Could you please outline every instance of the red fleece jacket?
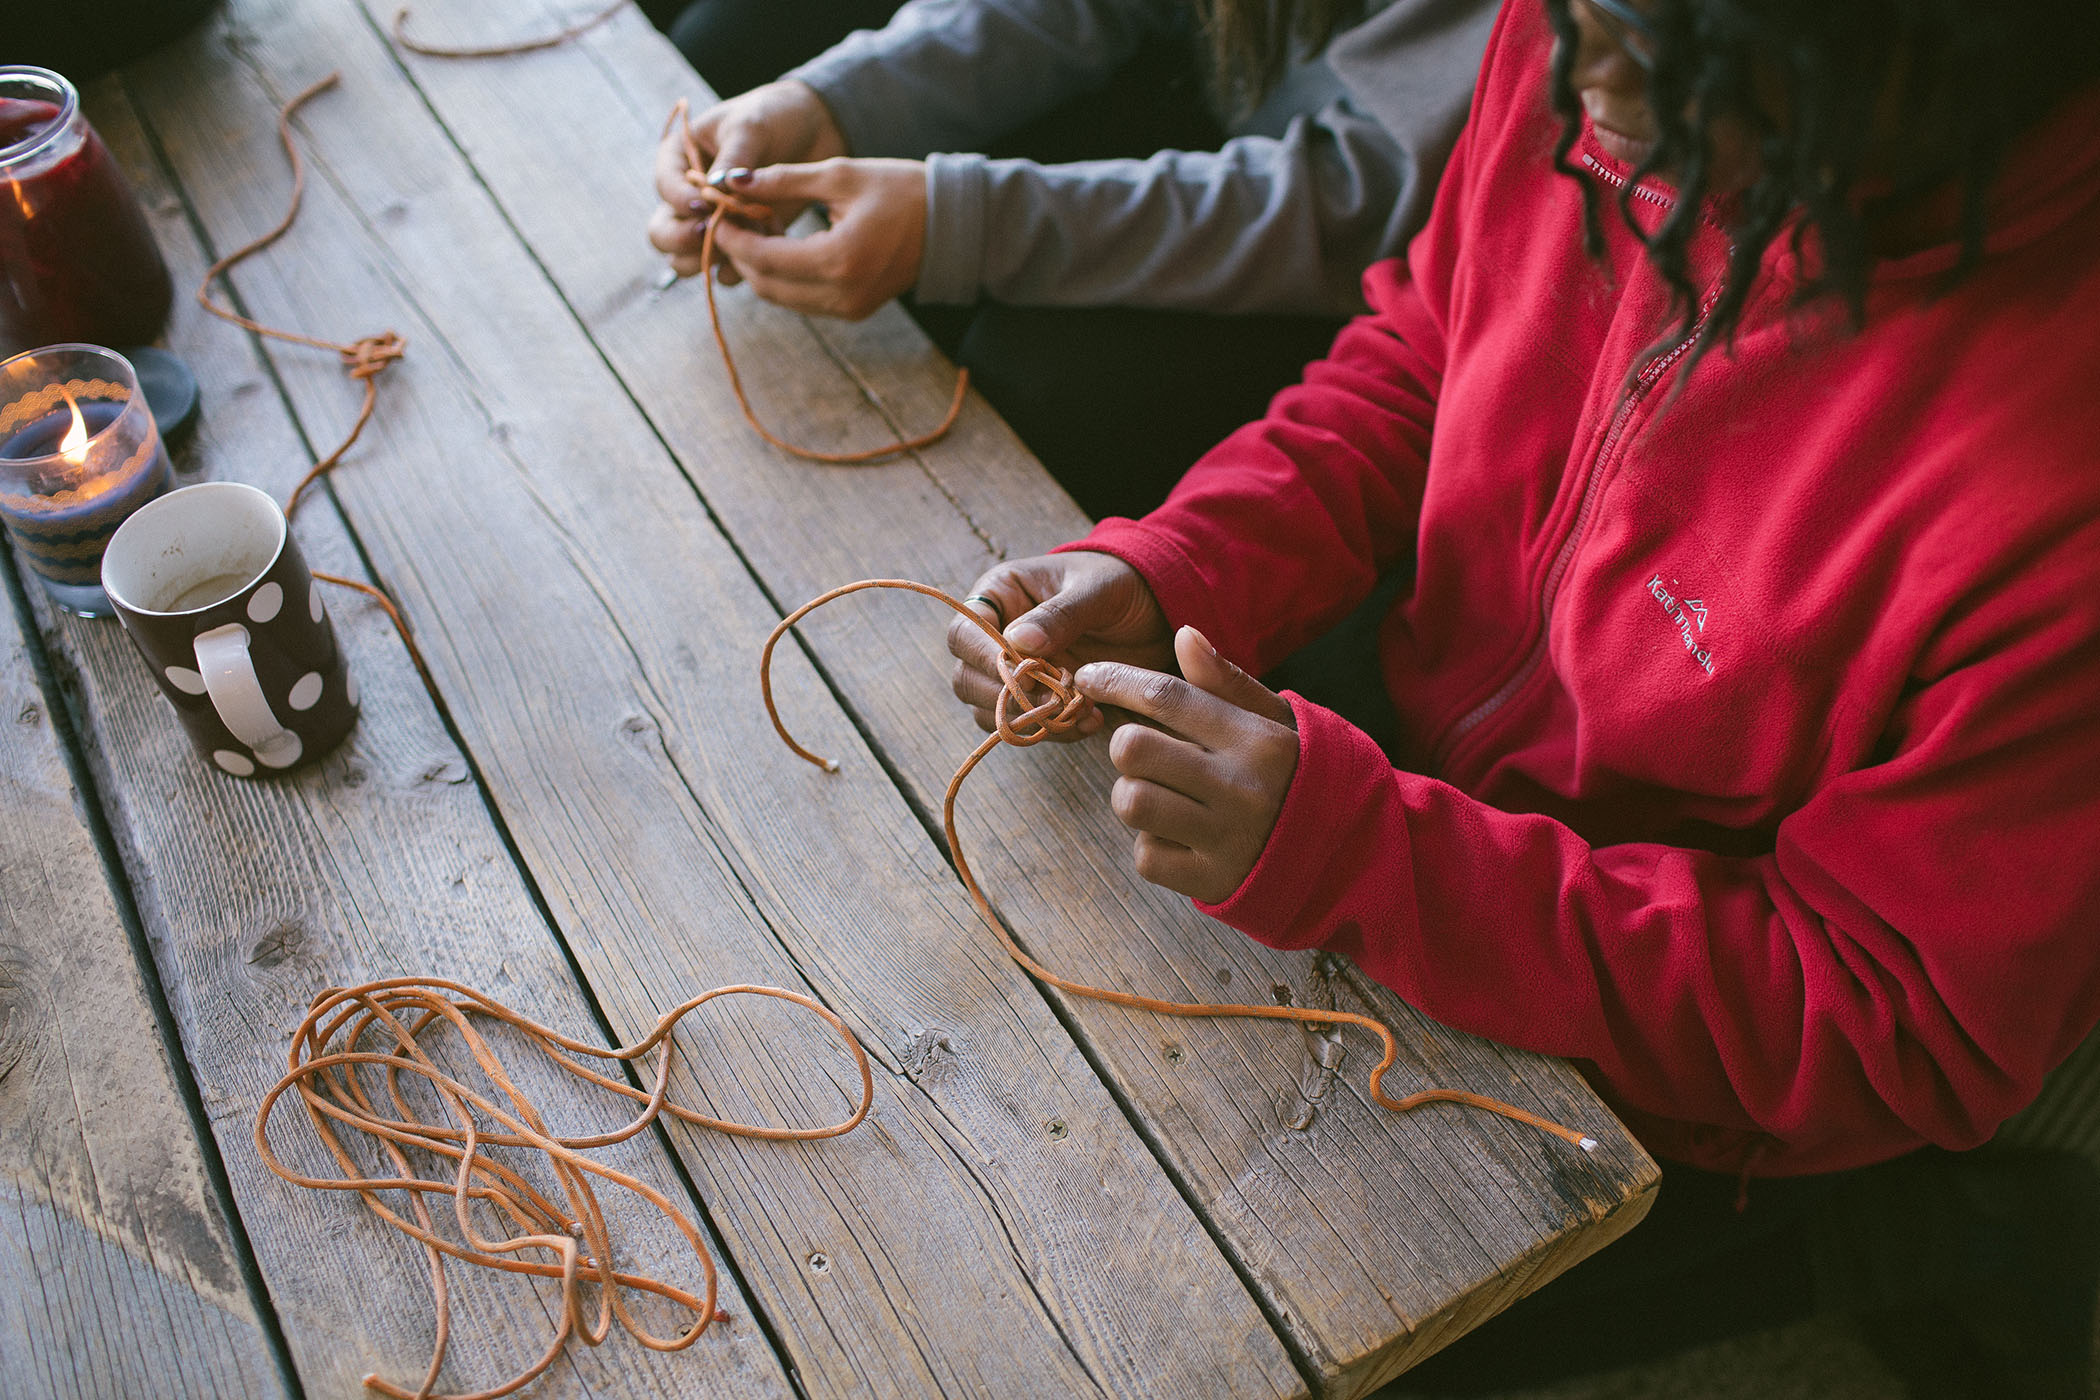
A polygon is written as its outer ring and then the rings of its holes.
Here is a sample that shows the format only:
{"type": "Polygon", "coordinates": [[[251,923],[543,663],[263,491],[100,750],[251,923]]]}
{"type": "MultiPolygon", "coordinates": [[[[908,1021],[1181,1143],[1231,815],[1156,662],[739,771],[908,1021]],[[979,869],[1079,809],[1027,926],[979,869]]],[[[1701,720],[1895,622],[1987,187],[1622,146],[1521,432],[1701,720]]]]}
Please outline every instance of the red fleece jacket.
{"type": "MultiPolygon", "coordinates": [[[[1215,448],[1145,520],[1108,520],[1076,547],[1114,553],[1143,572],[1173,622],[1193,624],[1248,670],[1261,673],[1361,602],[1380,570],[1414,559],[1414,584],[1382,626],[1383,673],[1406,730],[1399,769],[1357,728],[1295,695],[1299,767],[1268,847],[1239,891],[1206,911],[1272,946],[1334,948],[1442,1022],[1576,1061],[1656,1153],[1700,1166],[1785,1175],[1865,1164],[1920,1146],[1980,1144],[2100,1018],[2100,92],[2088,92],[2024,139],[1994,191],[1987,259],[1949,292],[1952,244],[1879,265],[1859,332],[1838,307],[1788,308],[1801,271],[1776,248],[1731,350],[1708,353],[1679,386],[1665,288],[1607,203],[1605,257],[1582,253],[1580,191],[1549,162],[1559,125],[1546,100],[1549,35],[1535,4],[1511,5],[1490,47],[1470,123],[1411,256],[1366,275],[1371,307],[1268,413],[1215,448]]],[[[1628,173],[1586,137],[1571,158],[1609,199],[1628,173]]],[[[1693,248],[1700,280],[1714,285],[1724,244],[1716,225],[1693,248]]],[[[1635,200],[1653,218],[1674,196],[1657,184],[1635,200]]]]}

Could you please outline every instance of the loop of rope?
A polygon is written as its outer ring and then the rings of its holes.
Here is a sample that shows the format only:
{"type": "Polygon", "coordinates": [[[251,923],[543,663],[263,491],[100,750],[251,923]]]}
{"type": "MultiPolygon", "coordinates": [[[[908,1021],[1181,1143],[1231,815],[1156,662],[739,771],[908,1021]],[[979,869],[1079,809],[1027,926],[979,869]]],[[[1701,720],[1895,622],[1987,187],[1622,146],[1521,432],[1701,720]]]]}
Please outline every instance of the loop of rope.
{"type": "Polygon", "coordinates": [[[409,9],[403,8],[395,14],[392,25],[392,37],[402,48],[423,56],[446,59],[476,59],[508,56],[538,51],[562,45],[607,22],[628,4],[630,0],[615,0],[612,4],[591,16],[556,33],[539,38],[489,46],[450,47],[429,45],[410,38],[407,32],[409,9]]]}
{"type": "MultiPolygon", "coordinates": [[[[291,130],[292,117],[308,100],[339,84],[340,73],[330,73],[281,105],[277,125],[279,139],[294,175],[286,212],[272,229],[215,261],[204,273],[195,295],[199,304],[213,315],[257,335],[334,352],[348,377],[363,385],[362,403],[350,430],[334,450],[317,460],[293,487],[283,508],[288,519],[296,512],[308,488],[338,465],[368,425],[377,404],[377,379],[382,372],[406,355],[405,341],[391,329],[341,344],[266,325],[211,300],[211,284],[246,258],[272,245],[294,225],[303,201],[305,166],[291,130]]],[[[390,619],[427,689],[436,694],[433,676],[401,612],[385,593],[368,583],[314,570],[314,578],[363,593],[377,601],[390,619]]]]}
{"type": "Polygon", "coordinates": [[[940,423],[927,433],[874,448],[849,452],[827,452],[801,447],[777,437],[761,423],[750,403],[725,334],[717,304],[713,270],[720,259],[716,247],[717,230],[725,216],[761,221],[772,213],[768,206],[740,199],[709,184],[701,176],[707,166],[688,120],[689,105],[683,97],[676,102],[664,128],[667,134],[674,125],[681,131],[690,185],[711,208],[703,227],[700,277],[704,285],[711,330],[736,400],[748,425],[766,442],[788,454],[809,461],[837,465],[864,464],[916,451],[940,441],[953,429],[965,405],[969,381],[968,369],[958,369],[952,399],[940,423]]]}
{"type": "Polygon", "coordinates": [[[503,1272],[560,1280],[561,1316],[548,1348],[521,1373],[494,1387],[442,1400],[495,1400],[529,1383],[553,1364],[572,1335],[593,1347],[605,1341],[615,1320],[644,1347],[681,1351],[727,1314],[717,1309],[717,1269],[698,1226],[663,1193],[583,1154],[633,1137],[665,1115],[728,1134],[773,1141],[807,1141],[844,1135],[865,1119],[872,1105],[873,1081],[868,1057],[844,1020],[808,996],[778,988],[735,984],[696,995],[664,1014],[650,1033],[632,1045],[609,1049],[562,1035],[460,983],[431,977],[399,977],[321,993],[294,1034],[286,1073],[264,1097],[255,1120],[253,1144],[268,1169],[288,1182],[311,1189],[356,1192],[377,1217],[422,1244],[430,1270],[436,1325],[433,1354],[420,1383],[412,1390],[368,1374],[362,1384],[397,1400],[431,1400],[450,1339],[448,1257],[503,1272]],[[718,996],[760,995],[794,1003],[822,1018],[851,1053],[861,1080],[860,1102],[849,1117],[824,1128],[789,1129],[717,1119],[668,1099],[675,1027],[687,1014],[718,996]],[[471,1017],[508,1025],[559,1070],[643,1106],[619,1129],[588,1135],[557,1135],[513,1080],[471,1017]],[[609,1225],[591,1177],[640,1195],[674,1225],[701,1263],[705,1288],[697,1295],[663,1281],[617,1269],[609,1225]],[[280,1161],[267,1138],[274,1107],[293,1091],[340,1174],[316,1177],[280,1161]],[[653,1335],[627,1310],[626,1292],[653,1294],[691,1312],[694,1322],[673,1337],[653,1335]],[[447,1070],[430,1050],[431,1028],[456,1032],[490,1087],[478,1090],[447,1070]],[[487,1154],[494,1146],[538,1152],[560,1186],[561,1204],[552,1201],[509,1164],[487,1154]],[[662,1047],[650,1091],[597,1072],[575,1056],[628,1063],[662,1047]],[[401,1089],[403,1073],[422,1080],[442,1103],[450,1124],[420,1118],[401,1089]],[[368,1176],[339,1135],[338,1126],[362,1135],[385,1159],[391,1175],[368,1176]],[[426,1200],[432,1195],[450,1195],[458,1238],[440,1231],[426,1200]],[[486,1238],[474,1223],[476,1202],[515,1232],[507,1238],[486,1238]],[[415,1169],[410,1149],[457,1166],[426,1177],[415,1169]],[[413,1220],[403,1216],[378,1193],[406,1191],[413,1220]],[[380,1069],[388,1107],[378,1106],[365,1081],[380,1069]],[[583,1289],[598,1287],[596,1309],[587,1311],[583,1289]],[[358,1048],[375,1031],[384,1049],[358,1048]]]}
{"type": "Polygon", "coordinates": [[[942,803],[943,830],[954,864],[981,918],[1011,958],[1038,980],[1075,996],[1181,1018],[1255,1018],[1327,1025],[1349,1023],[1376,1034],[1383,1042],[1383,1056],[1367,1077],[1372,1100],[1389,1111],[1405,1113],[1432,1102],[1450,1102],[1482,1110],[1532,1126],[1590,1152],[1598,1146],[1592,1137],[1500,1100],[1459,1090],[1430,1088],[1396,1098],[1385,1091],[1382,1080],[1398,1059],[1398,1044],[1393,1032],[1380,1021],[1364,1014],[1286,1006],[1171,1002],[1083,984],[1054,973],[1023,951],[994,911],[962,851],[955,819],[957,798],[965,779],[991,751],[1003,744],[1022,748],[1071,729],[1093,706],[1077,689],[1069,670],[1019,652],[984,617],[942,591],[921,583],[897,579],[867,579],[832,589],[792,612],[771,631],[760,657],[760,684],[767,711],[779,736],[795,754],[829,772],[837,772],[838,762],[809,750],[788,732],[773,697],[770,668],[775,647],[793,626],[817,608],[852,593],[870,589],[902,589],[933,598],[968,619],[999,647],[1002,685],[995,707],[995,729],[963,761],[948,783],[942,803]]]}

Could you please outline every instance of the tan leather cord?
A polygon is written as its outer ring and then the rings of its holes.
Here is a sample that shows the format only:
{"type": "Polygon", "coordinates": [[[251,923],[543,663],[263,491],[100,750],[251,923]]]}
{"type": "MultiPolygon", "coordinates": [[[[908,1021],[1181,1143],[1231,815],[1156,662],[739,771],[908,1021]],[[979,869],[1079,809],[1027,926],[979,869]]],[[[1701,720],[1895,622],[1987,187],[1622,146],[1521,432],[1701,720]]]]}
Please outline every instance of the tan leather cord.
{"type": "Polygon", "coordinates": [[[607,22],[631,1],[615,0],[603,10],[556,33],[537,38],[490,46],[451,47],[429,45],[410,38],[407,32],[408,8],[400,9],[393,18],[392,32],[395,42],[405,49],[423,56],[450,59],[476,59],[508,56],[533,52],[562,45],[607,22]]]}
{"type": "Polygon", "coordinates": [[[311,1189],[356,1192],[375,1215],[422,1244],[430,1270],[437,1331],[431,1361],[413,1390],[368,1373],[362,1384],[398,1400],[431,1400],[451,1336],[447,1256],[502,1272],[561,1280],[561,1317],[547,1349],[521,1372],[499,1385],[443,1400],[494,1400],[527,1384],[551,1366],[572,1336],[593,1347],[605,1341],[615,1320],[640,1344],[658,1351],[682,1351],[725,1314],[717,1309],[717,1269],[697,1224],[662,1192],[584,1154],[631,1138],[665,1115],[732,1135],[775,1141],[810,1141],[851,1132],[870,1112],[874,1084],[867,1055],[843,1020],[808,996],[778,988],[735,984],[700,993],[664,1014],[650,1033],[632,1045],[609,1049],[563,1035],[458,982],[432,977],[398,977],[322,992],[293,1035],[287,1072],[264,1097],[252,1139],[266,1167],[284,1180],[311,1189]],[[767,996],[805,1007],[832,1027],[854,1058],[861,1082],[860,1102],[848,1118],[823,1128],[787,1129],[719,1119],[668,1100],[675,1027],[684,1016],[713,999],[733,995],[767,996]],[[506,1025],[561,1071],[644,1106],[632,1120],[610,1132],[558,1135],[514,1082],[475,1017],[506,1025]],[[705,1282],[700,1294],[618,1268],[608,1221],[591,1178],[633,1191],[672,1222],[700,1262],[705,1282]],[[340,1175],[313,1176],[284,1164],[268,1142],[269,1121],[280,1098],[295,1090],[340,1175]],[[660,1297],[692,1312],[694,1322],[674,1336],[656,1336],[635,1319],[625,1303],[628,1290],[660,1297]],[[433,1030],[455,1032],[488,1083],[479,1089],[454,1076],[432,1053],[433,1030]],[[538,1152],[560,1186],[561,1204],[550,1200],[488,1148],[538,1152]],[[632,1062],[662,1048],[649,1092],[594,1070],[575,1057],[632,1062]],[[403,1072],[424,1080],[443,1104],[451,1123],[419,1118],[401,1089],[403,1072]],[[385,1158],[392,1175],[367,1175],[338,1134],[338,1125],[361,1135],[385,1158]],[[517,1233],[489,1239],[476,1227],[472,1208],[478,1201],[517,1233]],[[458,1238],[441,1232],[424,1198],[450,1195],[458,1238]],[[406,1191],[413,1219],[403,1216],[377,1193],[406,1191]],[[408,1155],[412,1149],[439,1160],[434,1175],[419,1174],[408,1155]],[[365,1080],[379,1069],[389,1108],[377,1105],[365,1080]],[[587,1308],[583,1289],[597,1285],[596,1309],[587,1308]],[[374,1032],[381,1048],[360,1048],[374,1032]]]}
{"type": "Polygon", "coordinates": [[[847,465],[867,463],[918,450],[942,440],[955,425],[966,402],[969,378],[967,369],[958,369],[954,392],[944,417],[934,429],[919,436],[860,451],[828,452],[805,448],[780,439],[761,423],[750,403],[725,334],[717,304],[713,269],[717,263],[716,238],[720,221],[729,216],[761,221],[772,214],[768,206],[739,198],[714,187],[701,177],[707,166],[688,121],[689,107],[685,99],[678,99],[665,126],[667,134],[674,124],[681,130],[687,162],[689,184],[711,207],[703,228],[700,277],[704,285],[711,330],[739,408],[751,428],[767,443],[795,457],[826,464],[847,465]]]}
{"type": "MultiPolygon", "coordinates": [[[[288,496],[284,509],[288,520],[297,509],[310,485],[335,468],[358,440],[376,408],[378,376],[405,355],[405,342],[391,329],[344,344],[265,325],[211,300],[211,284],[241,261],[276,242],[294,225],[303,201],[306,169],[291,130],[291,118],[308,100],[339,83],[340,73],[329,73],[281,106],[278,121],[278,136],[294,175],[286,212],[273,228],[214,262],[206,271],[196,292],[196,301],[211,314],[260,336],[335,352],[349,377],[363,385],[362,404],[345,438],[304,474],[288,496]]],[[[435,683],[402,613],[383,591],[365,582],[315,570],[314,578],[363,593],[376,600],[391,620],[427,688],[435,694],[435,683]]]]}
{"type": "Polygon", "coordinates": [[[196,293],[197,302],[209,313],[260,336],[335,352],[349,376],[363,384],[363,401],[354,423],[342,442],[314,465],[293,490],[286,506],[289,515],[309,485],[334,467],[359,438],[376,405],[378,375],[405,354],[405,342],[391,330],[343,344],[265,325],[211,300],[211,283],[244,259],[272,245],[293,226],[302,205],[306,169],[290,128],[291,118],[307,101],[339,83],[340,73],[330,73],[287,101],[279,111],[278,136],[293,171],[292,190],[284,216],[270,230],[217,260],[206,270],[196,293]]]}
{"type": "Polygon", "coordinates": [[[774,648],[789,629],[817,608],[854,592],[880,588],[912,591],[940,601],[981,629],[999,649],[999,669],[1003,684],[995,705],[995,729],[963,761],[948,783],[942,803],[943,828],[954,864],[979,914],[1008,954],[1037,980],[1076,996],[1180,1018],[1244,1017],[1318,1024],[1350,1023],[1372,1032],[1383,1041],[1384,1054],[1367,1079],[1370,1097],[1382,1107],[1401,1114],[1434,1102],[1449,1102],[1487,1111],[1535,1127],[1590,1152],[1598,1145],[1592,1137],[1500,1100],[1459,1090],[1431,1088],[1398,1097],[1386,1094],[1381,1082],[1398,1057],[1397,1039],[1382,1022],[1362,1014],[1300,1007],[1172,1002],[1083,984],[1053,972],[1021,950],[994,911],[963,853],[956,828],[955,807],[964,780],[991,751],[1003,744],[1024,748],[1070,730],[1089,712],[1093,703],[1078,691],[1069,670],[1016,651],[996,628],[960,601],[928,585],[901,579],[868,579],[831,589],[788,615],[770,633],[760,658],[760,681],[765,704],[778,735],[797,755],[829,772],[837,771],[837,762],[810,751],[790,734],[779,714],[772,692],[770,669],[774,648]]]}

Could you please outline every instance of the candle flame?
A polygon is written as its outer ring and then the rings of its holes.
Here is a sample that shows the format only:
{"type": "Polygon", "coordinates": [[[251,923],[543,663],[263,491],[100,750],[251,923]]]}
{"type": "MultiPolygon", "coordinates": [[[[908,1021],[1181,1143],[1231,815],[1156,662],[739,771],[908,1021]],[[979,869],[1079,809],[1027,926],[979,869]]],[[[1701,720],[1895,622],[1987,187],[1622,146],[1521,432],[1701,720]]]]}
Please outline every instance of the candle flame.
{"type": "Polygon", "coordinates": [[[72,465],[79,465],[84,461],[89,435],[86,423],[76,403],[64,387],[60,385],[60,392],[64,396],[73,419],[72,426],[59,443],[59,453],[72,465]]]}

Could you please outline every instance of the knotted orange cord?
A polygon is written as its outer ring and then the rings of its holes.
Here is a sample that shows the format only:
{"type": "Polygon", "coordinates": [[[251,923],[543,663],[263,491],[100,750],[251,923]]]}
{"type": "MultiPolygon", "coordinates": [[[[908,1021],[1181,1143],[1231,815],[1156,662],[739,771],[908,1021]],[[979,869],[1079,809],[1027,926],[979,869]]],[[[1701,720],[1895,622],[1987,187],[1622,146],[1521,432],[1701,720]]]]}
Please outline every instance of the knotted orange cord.
{"type": "Polygon", "coordinates": [[[1093,706],[1077,689],[1070,672],[1046,660],[1018,653],[997,629],[963,603],[933,587],[901,579],[869,579],[834,588],[792,612],[773,629],[760,656],[760,680],[767,711],[780,737],[798,756],[832,773],[838,762],[812,752],[792,737],[781,719],[771,690],[770,665],[775,646],[790,628],[818,607],[854,592],[877,588],[908,590],[938,600],[972,622],[998,646],[1002,687],[995,705],[995,729],[964,759],[947,786],[942,805],[943,829],[954,864],[980,916],[1010,956],[1036,979],[1076,996],[1183,1018],[1244,1017],[1322,1024],[1349,1022],[1376,1033],[1383,1042],[1384,1054],[1367,1079],[1370,1097],[1382,1107],[1401,1114],[1433,1102],[1450,1102],[1485,1110],[1543,1130],[1589,1152],[1597,1147],[1595,1139],[1500,1100],[1459,1090],[1430,1088],[1397,1099],[1385,1093],[1381,1081],[1398,1057],[1397,1039],[1383,1023],[1365,1014],[1284,1006],[1177,1003],[1081,984],[1052,972],[1020,949],[995,913],[964,856],[956,829],[955,806],[962,784],[979,762],[1002,743],[1022,749],[1073,728],[1093,706]]]}
{"type": "Polygon", "coordinates": [[[392,35],[400,46],[412,52],[429,57],[452,59],[473,59],[509,56],[552,48],[570,41],[607,22],[628,4],[630,0],[615,0],[603,10],[556,33],[539,38],[498,45],[475,47],[451,47],[433,46],[411,39],[405,30],[410,11],[406,8],[397,11],[392,23],[392,35]]]}
{"type": "Polygon", "coordinates": [[[749,401],[724,332],[717,304],[713,269],[717,261],[716,240],[719,223],[726,215],[759,221],[771,215],[770,207],[730,195],[699,178],[706,165],[688,121],[689,105],[683,97],[676,102],[664,128],[667,134],[674,124],[681,130],[691,188],[712,207],[703,227],[701,279],[704,285],[711,330],[739,408],[751,428],[770,445],[801,459],[827,464],[848,465],[870,462],[930,446],[947,435],[958,420],[966,400],[969,378],[967,369],[958,369],[952,401],[938,426],[921,436],[866,450],[851,452],[827,452],[799,447],[776,436],[759,421],[749,401]]]}
{"type": "Polygon", "coordinates": [[[605,1341],[615,1320],[642,1345],[658,1351],[682,1351],[717,1319],[717,1270],[697,1225],[666,1196],[640,1180],[582,1155],[584,1151],[626,1141],[665,1115],[729,1134],[775,1141],[806,1141],[842,1135],[857,1126],[871,1110],[873,1085],[869,1058],[841,1018],[808,996],[778,988],[734,984],[703,993],[666,1012],[651,1032],[633,1045],[610,1049],[566,1037],[457,982],[432,977],[399,977],[321,993],[294,1034],[286,1073],[261,1101],[253,1141],[266,1167],[288,1182],[314,1189],[357,1192],[376,1216],[424,1245],[438,1325],[431,1361],[414,1391],[368,1373],[362,1384],[398,1400],[430,1400],[449,1342],[449,1292],[443,1261],[446,1255],[494,1270],[561,1280],[562,1316],[547,1350],[523,1372],[498,1386],[442,1400],[492,1400],[521,1388],[551,1366],[572,1334],[593,1347],[605,1341]],[[776,1128],[717,1119],[668,1100],[674,1029],[683,1016],[716,997],[753,994],[788,1001],[810,1010],[832,1027],[853,1056],[861,1079],[861,1098],[850,1118],[811,1130],[776,1128]],[[619,1129],[585,1136],[557,1136],[512,1080],[469,1016],[487,1016],[521,1032],[535,1049],[568,1074],[645,1105],[637,1116],[619,1129]],[[596,1176],[642,1196],[677,1227],[701,1262],[706,1286],[699,1296],[654,1278],[617,1270],[606,1216],[588,1177],[596,1176]],[[295,1088],[317,1135],[340,1168],[340,1177],[311,1177],[281,1163],[268,1142],[267,1126],[278,1099],[295,1088]],[[486,1078],[508,1100],[508,1110],[441,1068],[420,1037],[440,1020],[458,1033],[486,1078]],[[652,1335],[627,1310],[624,1289],[653,1294],[692,1311],[694,1324],[673,1338],[652,1335]],[[544,1154],[565,1198],[559,1207],[510,1167],[484,1154],[486,1147],[526,1148],[544,1154]],[[662,1045],[651,1092],[601,1074],[563,1052],[615,1061],[635,1060],[662,1045]],[[423,1078],[445,1104],[455,1125],[424,1122],[407,1104],[398,1078],[403,1071],[423,1078]],[[395,1175],[367,1176],[336,1134],[339,1123],[373,1139],[395,1175]],[[508,1239],[485,1239],[474,1226],[470,1205],[477,1200],[491,1206],[520,1233],[508,1239]],[[449,1180],[417,1174],[405,1153],[410,1147],[459,1164],[449,1180]],[[459,1240],[439,1233],[424,1197],[451,1195],[459,1240]],[[359,1077],[363,1065],[381,1066],[392,1116],[375,1105],[359,1077]],[[384,1203],[377,1192],[408,1191],[412,1222],[384,1203]],[[357,1048],[375,1027],[391,1038],[383,1052],[357,1048]],[[581,1289],[587,1283],[601,1286],[594,1317],[586,1317],[581,1289]],[[555,1259],[512,1257],[535,1251],[551,1252],[555,1259]],[[483,1131],[481,1116],[501,1130],[483,1131]]]}
{"type": "MultiPolygon", "coordinates": [[[[257,335],[335,352],[349,376],[363,385],[362,405],[345,438],[307,471],[291,491],[284,508],[287,519],[295,512],[309,486],[337,466],[368,424],[376,406],[378,376],[405,355],[405,341],[391,330],[342,344],[268,326],[215,303],[209,294],[213,282],[245,258],[273,244],[293,226],[303,202],[306,169],[290,128],[291,118],[306,101],[339,83],[340,73],[330,73],[281,106],[277,132],[293,173],[292,189],[285,214],[274,228],[214,262],[206,271],[195,294],[199,304],[209,313],[257,335]]],[[[314,578],[363,593],[376,600],[391,620],[426,686],[436,693],[431,673],[402,614],[384,592],[362,581],[314,570],[314,578]]]]}

